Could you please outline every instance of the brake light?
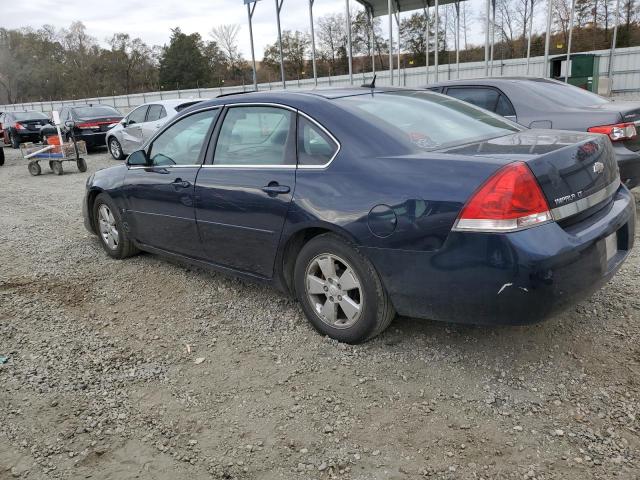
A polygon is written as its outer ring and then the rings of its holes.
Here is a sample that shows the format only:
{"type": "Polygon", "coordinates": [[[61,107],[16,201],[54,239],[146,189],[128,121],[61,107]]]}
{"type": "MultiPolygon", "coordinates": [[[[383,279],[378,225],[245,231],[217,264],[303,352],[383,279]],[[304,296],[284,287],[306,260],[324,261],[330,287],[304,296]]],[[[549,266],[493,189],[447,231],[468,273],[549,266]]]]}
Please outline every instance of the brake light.
{"type": "Polygon", "coordinates": [[[528,166],[523,162],[514,162],[500,169],[475,192],[462,210],[454,226],[454,230],[463,231],[502,232],[519,230],[551,221],[552,217],[548,204],[537,181],[528,166]]]}
{"type": "Polygon", "coordinates": [[[100,128],[98,127],[102,124],[98,122],[84,122],[86,123],[81,123],[76,125],[77,128],[85,129],[88,128],[100,128]]]}
{"type": "Polygon", "coordinates": [[[589,127],[587,132],[596,133],[607,134],[612,141],[619,141],[632,139],[637,136],[637,131],[634,123],[620,123],[618,124],[589,127]]]}
{"type": "Polygon", "coordinates": [[[18,130],[24,130],[26,129],[21,123],[17,122],[15,124],[15,128],[18,130]]]}

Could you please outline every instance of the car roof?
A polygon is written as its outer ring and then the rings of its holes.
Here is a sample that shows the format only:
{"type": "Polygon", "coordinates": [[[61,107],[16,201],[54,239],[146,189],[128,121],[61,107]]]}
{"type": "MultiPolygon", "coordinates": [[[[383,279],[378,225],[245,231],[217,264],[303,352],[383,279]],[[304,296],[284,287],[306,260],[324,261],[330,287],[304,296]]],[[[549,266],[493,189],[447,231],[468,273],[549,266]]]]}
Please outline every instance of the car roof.
{"type": "Polygon", "coordinates": [[[425,88],[462,85],[493,85],[497,86],[503,84],[521,84],[529,82],[548,83],[552,84],[563,83],[553,79],[538,77],[515,76],[511,77],[488,77],[442,81],[428,84],[425,88]]]}
{"type": "Polygon", "coordinates": [[[201,102],[209,99],[195,98],[181,98],[179,99],[167,99],[155,101],[150,101],[145,103],[139,106],[152,105],[159,105],[172,107],[174,106],[178,106],[185,103],[196,102],[201,102]]]}
{"type": "MultiPolygon", "coordinates": [[[[255,102],[266,103],[270,102],[287,104],[305,100],[320,99],[329,100],[346,97],[366,95],[374,93],[386,93],[396,91],[417,91],[424,92],[424,89],[416,88],[382,87],[371,88],[367,87],[338,87],[334,88],[323,88],[315,89],[256,91],[225,94],[211,100],[203,102],[197,105],[197,109],[209,106],[222,105],[231,101],[235,103],[251,103],[255,102]]],[[[195,107],[191,107],[185,111],[190,111],[195,107]]]]}

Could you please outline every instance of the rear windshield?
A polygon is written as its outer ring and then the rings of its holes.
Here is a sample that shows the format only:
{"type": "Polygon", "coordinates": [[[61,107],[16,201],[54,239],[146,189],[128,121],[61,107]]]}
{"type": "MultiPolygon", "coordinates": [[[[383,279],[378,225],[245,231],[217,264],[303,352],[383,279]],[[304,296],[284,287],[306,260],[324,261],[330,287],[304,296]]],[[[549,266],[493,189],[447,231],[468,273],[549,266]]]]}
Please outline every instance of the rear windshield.
{"type": "Polygon", "coordinates": [[[534,81],[526,82],[526,88],[531,92],[541,97],[554,104],[576,107],[584,107],[607,103],[610,101],[606,99],[588,91],[572,85],[554,81],[534,81]]]}
{"type": "Polygon", "coordinates": [[[522,130],[517,125],[499,116],[461,101],[438,94],[423,92],[400,91],[379,94],[354,96],[335,99],[338,103],[348,108],[358,115],[366,118],[377,126],[408,140],[421,149],[430,150],[444,148],[502,136],[522,130]]]}
{"type": "Polygon", "coordinates": [[[39,120],[44,120],[42,119],[48,120],[48,117],[43,113],[35,111],[31,111],[27,112],[18,112],[10,114],[15,117],[16,121],[39,120]]]}
{"type": "Polygon", "coordinates": [[[74,112],[77,117],[82,119],[87,118],[109,117],[114,116],[122,116],[118,111],[111,107],[100,105],[102,106],[82,107],[78,107],[74,108],[74,112]]]}

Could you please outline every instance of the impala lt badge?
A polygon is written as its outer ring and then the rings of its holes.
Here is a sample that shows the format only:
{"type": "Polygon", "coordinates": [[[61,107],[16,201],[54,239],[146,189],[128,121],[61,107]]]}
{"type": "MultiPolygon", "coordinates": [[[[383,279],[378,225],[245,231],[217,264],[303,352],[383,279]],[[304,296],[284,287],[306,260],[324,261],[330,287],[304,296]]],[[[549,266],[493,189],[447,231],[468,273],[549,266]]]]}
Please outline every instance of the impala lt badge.
{"type": "Polygon", "coordinates": [[[594,173],[599,174],[603,172],[604,170],[604,164],[601,162],[595,162],[593,165],[593,169],[594,173]]]}

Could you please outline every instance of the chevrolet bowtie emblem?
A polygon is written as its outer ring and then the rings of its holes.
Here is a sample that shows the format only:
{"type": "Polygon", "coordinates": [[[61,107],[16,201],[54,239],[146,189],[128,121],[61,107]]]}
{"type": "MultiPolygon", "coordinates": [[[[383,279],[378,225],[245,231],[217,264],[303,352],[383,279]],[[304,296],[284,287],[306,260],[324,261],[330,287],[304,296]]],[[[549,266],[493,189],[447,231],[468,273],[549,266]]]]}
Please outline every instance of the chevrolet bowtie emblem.
{"type": "Polygon", "coordinates": [[[604,170],[604,164],[600,162],[595,162],[593,165],[593,172],[597,174],[599,174],[603,172],[604,170]]]}

